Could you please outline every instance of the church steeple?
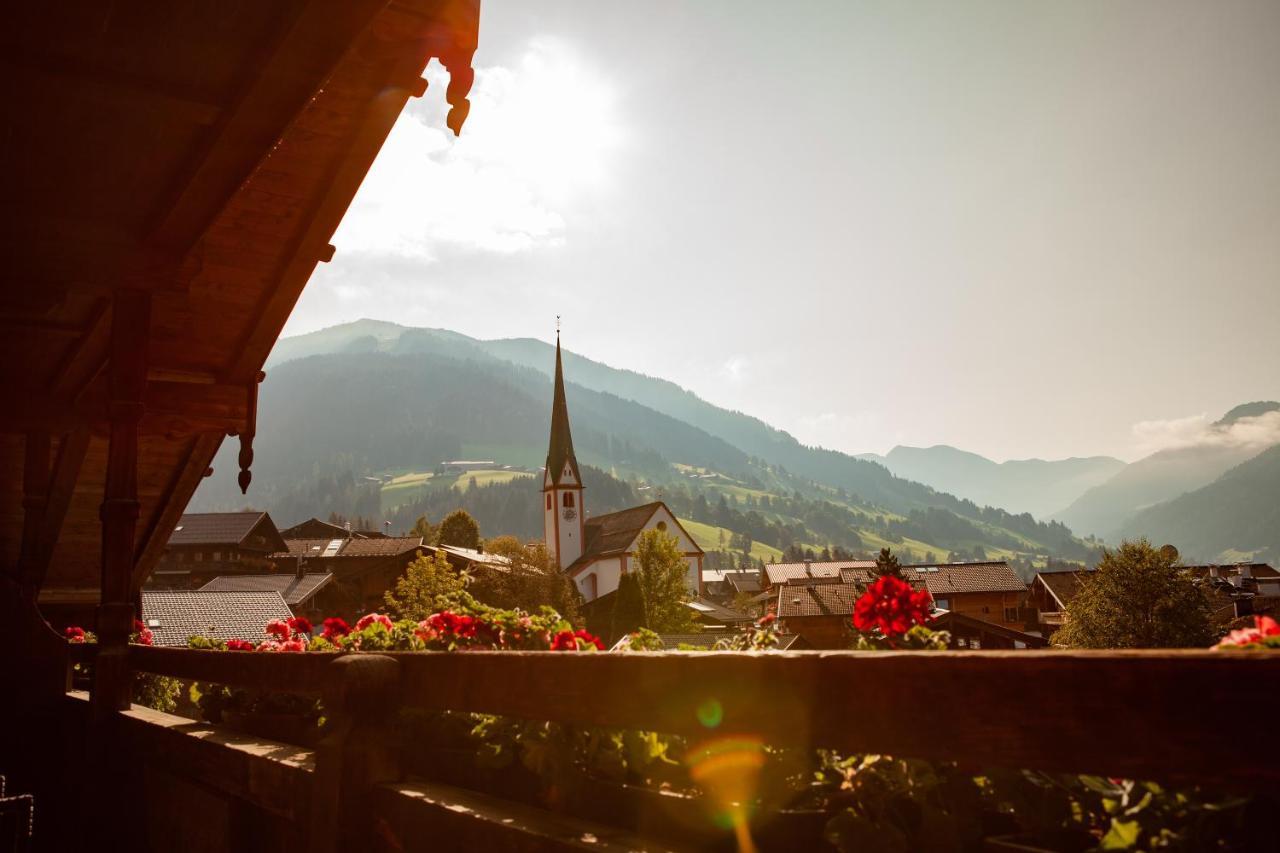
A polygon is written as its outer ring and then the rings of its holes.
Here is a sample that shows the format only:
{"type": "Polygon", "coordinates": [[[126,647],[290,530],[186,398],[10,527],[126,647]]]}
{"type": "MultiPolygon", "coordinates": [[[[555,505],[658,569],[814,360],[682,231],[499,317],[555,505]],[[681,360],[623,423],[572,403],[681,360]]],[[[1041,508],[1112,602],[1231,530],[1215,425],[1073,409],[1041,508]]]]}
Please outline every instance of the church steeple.
{"type": "Polygon", "coordinates": [[[580,473],[573,447],[565,392],[559,331],[557,322],[556,358],[549,446],[543,483],[544,505],[544,530],[547,547],[556,564],[565,570],[583,554],[585,534],[584,509],[582,499],[583,487],[580,473]]]}
{"type": "Polygon", "coordinates": [[[549,449],[546,463],[549,485],[557,486],[566,480],[566,474],[571,475],[573,485],[581,485],[581,479],[573,446],[564,386],[562,359],[559,332],[557,332],[555,372],[549,449]]]}

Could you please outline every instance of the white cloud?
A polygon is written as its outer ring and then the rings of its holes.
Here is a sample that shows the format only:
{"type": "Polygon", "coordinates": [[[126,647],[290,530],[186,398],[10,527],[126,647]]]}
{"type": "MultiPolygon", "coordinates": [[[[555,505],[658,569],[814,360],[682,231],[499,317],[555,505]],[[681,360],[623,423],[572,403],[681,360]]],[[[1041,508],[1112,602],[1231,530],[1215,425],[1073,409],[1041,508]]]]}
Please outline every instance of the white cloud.
{"type": "Polygon", "coordinates": [[[1260,449],[1280,442],[1280,411],[1272,411],[1256,417],[1242,418],[1228,425],[1216,426],[1205,413],[1176,419],[1143,421],[1133,425],[1132,431],[1139,447],[1145,454],[1162,450],[1201,446],[1242,447],[1256,447],[1260,449]]]}
{"type": "Polygon", "coordinates": [[[749,367],[749,362],[745,357],[739,356],[734,356],[725,361],[720,367],[719,372],[721,376],[731,383],[737,385],[742,383],[746,380],[749,367]]]}
{"type": "Polygon", "coordinates": [[[397,121],[333,240],[341,254],[390,254],[430,262],[443,250],[508,253],[561,245],[566,240],[567,214],[582,195],[600,191],[608,186],[609,155],[623,137],[615,116],[615,98],[611,86],[590,69],[563,42],[543,39],[533,41],[515,67],[478,67],[471,95],[471,111],[461,136],[456,138],[445,128],[443,97],[449,74],[434,61],[428,69],[428,95],[405,110],[397,121]]]}

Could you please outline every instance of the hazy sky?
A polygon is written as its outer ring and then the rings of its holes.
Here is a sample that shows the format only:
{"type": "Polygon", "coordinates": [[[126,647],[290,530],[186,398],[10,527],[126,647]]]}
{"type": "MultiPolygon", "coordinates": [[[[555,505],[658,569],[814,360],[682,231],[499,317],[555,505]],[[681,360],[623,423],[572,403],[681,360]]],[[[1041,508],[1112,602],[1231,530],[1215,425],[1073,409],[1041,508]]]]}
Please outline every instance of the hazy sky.
{"type": "Polygon", "coordinates": [[[442,130],[443,75],[433,66],[429,93],[403,114],[336,237],[337,257],[317,271],[285,331],[292,335],[364,316],[456,330],[476,337],[554,337],[554,315],[563,314],[566,347],[597,360],[673,380],[717,404],[754,414],[808,442],[853,452],[946,442],[999,459],[1111,453],[1128,459],[1187,434],[1240,401],[1280,398],[1280,1],[846,2],[484,0],[473,107],[461,140],[442,130]]]}

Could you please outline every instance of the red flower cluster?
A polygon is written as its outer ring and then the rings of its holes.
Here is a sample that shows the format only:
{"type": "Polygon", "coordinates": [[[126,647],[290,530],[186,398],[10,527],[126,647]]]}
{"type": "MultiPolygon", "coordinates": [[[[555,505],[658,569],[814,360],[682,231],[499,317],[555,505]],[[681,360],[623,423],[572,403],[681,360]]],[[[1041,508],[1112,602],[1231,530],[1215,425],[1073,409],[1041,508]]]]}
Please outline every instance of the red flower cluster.
{"type": "Polygon", "coordinates": [[[291,630],[289,624],[283,620],[270,620],[265,627],[265,633],[273,637],[279,642],[283,642],[289,639],[291,635],[291,630]]]}
{"type": "Polygon", "coordinates": [[[64,634],[67,641],[71,643],[82,643],[86,642],[86,633],[81,627],[75,626],[70,626],[65,629],[64,634]]]}
{"type": "Polygon", "coordinates": [[[551,639],[551,651],[577,651],[592,648],[603,651],[604,646],[600,639],[583,629],[572,632],[567,630],[559,632],[551,639]]]}
{"type": "Polygon", "coordinates": [[[1224,648],[1245,647],[1257,644],[1262,644],[1269,637],[1280,637],[1280,625],[1272,618],[1268,616],[1255,616],[1255,626],[1251,628],[1245,628],[1232,631],[1217,644],[1215,648],[1224,648]]]}
{"type": "Polygon", "coordinates": [[[359,632],[374,624],[380,624],[388,631],[393,630],[393,624],[390,618],[384,614],[370,613],[360,618],[355,625],[355,631],[359,632]]]}
{"type": "Polygon", "coordinates": [[[886,637],[900,636],[916,625],[925,623],[931,618],[932,598],[926,590],[914,591],[907,582],[892,576],[884,576],[874,582],[855,604],[852,620],[854,627],[863,632],[870,632],[877,628],[886,637]]]}
{"type": "Polygon", "coordinates": [[[229,639],[226,644],[227,651],[256,651],[256,646],[251,642],[240,639],[229,639]]]}
{"type": "Polygon", "coordinates": [[[312,623],[304,617],[295,617],[288,620],[288,626],[291,630],[295,639],[300,635],[310,635],[313,631],[312,623]]]}
{"type": "Polygon", "coordinates": [[[135,619],[133,622],[133,632],[130,638],[130,642],[148,646],[153,645],[153,632],[140,621],[135,619]]]}
{"type": "Polygon", "coordinates": [[[324,639],[334,644],[342,637],[350,633],[350,626],[341,617],[331,617],[325,619],[323,623],[323,631],[321,635],[324,639]]]}

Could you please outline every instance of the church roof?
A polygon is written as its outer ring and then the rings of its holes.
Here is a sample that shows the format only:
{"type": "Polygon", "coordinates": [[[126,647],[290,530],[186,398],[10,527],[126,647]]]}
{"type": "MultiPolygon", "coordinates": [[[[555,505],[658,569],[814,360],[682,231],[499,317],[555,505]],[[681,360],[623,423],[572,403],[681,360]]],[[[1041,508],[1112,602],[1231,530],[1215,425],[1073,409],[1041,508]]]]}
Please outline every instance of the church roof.
{"type": "Polygon", "coordinates": [[[582,481],[573,447],[565,393],[560,343],[557,335],[554,385],[550,440],[546,466],[552,484],[559,485],[567,462],[576,484],[581,485],[582,481]]]}
{"type": "Polygon", "coordinates": [[[626,509],[590,518],[585,521],[584,548],[582,555],[567,569],[571,574],[598,558],[624,553],[659,508],[665,509],[678,526],[680,522],[661,500],[626,509]]]}

